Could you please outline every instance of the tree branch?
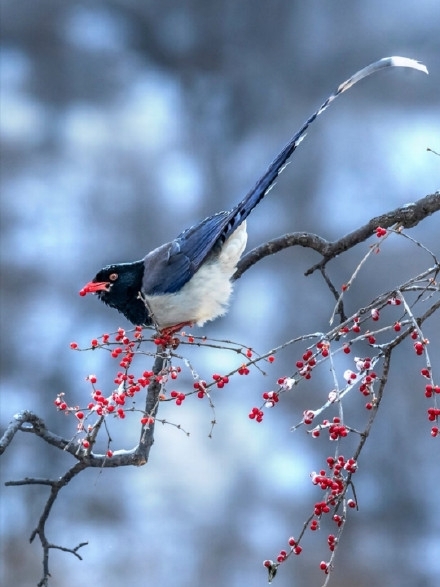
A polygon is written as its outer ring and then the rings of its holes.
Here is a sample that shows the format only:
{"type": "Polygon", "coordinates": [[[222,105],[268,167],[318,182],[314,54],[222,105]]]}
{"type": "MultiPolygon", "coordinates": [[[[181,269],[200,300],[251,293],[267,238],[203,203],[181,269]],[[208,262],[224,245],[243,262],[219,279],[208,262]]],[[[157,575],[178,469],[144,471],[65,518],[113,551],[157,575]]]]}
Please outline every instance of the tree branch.
{"type": "Polygon", "coordinates": [[[33,433],[40,437],[48,443],[62,450],[75,454],[75,450],[70,441],[59,436],[48,430],[43,420],[31,412],[29,411],[23,411],[15,416],[8,426],[0,441],[0,456],[4,452],[18,431],[33,433]]]}
{"type": "Polygon", "coordinates": [[[284,249],[294,246],[300,246],[313,249],[322,255],[323,259],[305,272],[306,276],[323,267],[331,260],[347,250],[368,239],[375,231],[377,227],[389,228],[397,224],[405,228],[410,228],[415,226],[425,218],[440,210],[440,191],[420,199],[416,202],[398,208],[394,210],[373,218],[363,226],[355,230],[334,242],[330,242],[314,234],[299,232],[287,234],[272,240],[253,249],[242,258],[238,264],[237,269],[233,277],[234,281],[238,279],[251,267],[266,256],[274,254],[284,249]]]}
{"type": "MultiPolygon", "coordinates": [[[[158,347],[158,351],[156,355],[153,367],[153,372],[155,376],[148,387],[148,389],[145,406],[145,413],[148,417],[155,418],[158,410],[159,402],[159,396],[163,385],[159,382],[157,377],[163,369],[167,358],[164,347],[158,347]]],[[[135,452],[136,465],[144,465],[148,460],[150,450],[154,442],[154,433],[155,421],[143,428],[141,435],[140,440],[135,452]]]]}

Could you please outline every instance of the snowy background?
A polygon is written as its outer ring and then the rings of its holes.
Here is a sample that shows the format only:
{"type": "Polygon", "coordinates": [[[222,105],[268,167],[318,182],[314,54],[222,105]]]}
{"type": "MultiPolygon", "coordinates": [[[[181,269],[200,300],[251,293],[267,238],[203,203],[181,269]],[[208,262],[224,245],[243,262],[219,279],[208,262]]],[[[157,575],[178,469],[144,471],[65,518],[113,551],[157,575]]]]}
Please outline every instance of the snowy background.
{"type": "MultiPolygon", "coordinates": [[[[283,233],[298,230],[311,231],[329,239],[337,238],[373,217],[439,189],[439,159],[425,148],[440,150],[440,57],[438,0],[387,2],[260,0],[123,1],[1,0],[1,53],[0,70],[2,335],[1,429],[17,410],[32,409],[63,437],[71,435],[75,424],[56,413],[52,403],[57,393],[65,391],[71,404],[88,402],[87,374],[96,372],[104,384],[110,384],[114,367],[105,353],[73,353],[68,346],[73,339],[84,345],[102,333],[129,326],[125,319],[90,296],[80,299],[77,291],[106,263],[134,260],[207,215],[232,206],[249,189],[290,136],[340,82],[370,62],[395,53],[425,62],[431,76],[408,70],[389,71],[367,79],[342,97],[316,122],[272,192],[248,220],[249,248],[283,233]]],[[[61,493],[48,526],[49,540],[71,546],[88,539],[81,562],[66,553],[52,552],[53,586],[89,585],[253,587],[267,584],[262,559],[274,557],[290,535],[298,533],[319,493],[311,487],[309,472],[321,464],[332,447],[289,432],[310,400],[292,395],[282,408],[268,413],[262,426],[250,421],[246,414],[279,375],[289,373],[296,358],[286,352],[268,371],[232,383],[215,397],[217,421],[212,440],[208,438],[212,415],[206,403],[188,399],[180,409],[169,402],[160,413],[192,433],[189,438],[170,426],[158,427],[149,464],[141,468],[85,472],[61,493]]],[[[346,527],[332,584],[340,586],[434,587],[440,572],[440,529],[438,513],[439,461],[438,445],[430,439],[417,357],[400,352],[394,365],[394,378],[356,477],[360,509],[346,527]]],[[[317,275],[306,279],[303,272],[318,259],[312,252],[297,248],[261,262],[238,281],[230,314],[203,329],[208,336],[238,340],[263,352],[298,334],[326,329],[333,302],[317,275]]],[[[32,586],[40,578],[41,547],[27,542],[47,495],[46,488],[4,488],[4,480],[61,475],[74,460],[44,446],[36,438],[20,435],[1,460],[2,585],[32,586]]],[[[374,293],[413,274],[421,258],[400,243],[391,246],[378,265],[375,284],[368,273],[362,276],[350,302],[353,308],[374,293]]],[[[325,534],[306,538],[304,554],[282,567],[276,580],[278,587],[319,585],[324,581],[317,564],[328,556],[325,534]]],[[[225,372],[237,363],[235,357],[208,351],[191,355],[201,373],[225,372]]],[[[410,232],[439,253],[439,215],[410,232]]],[[[119,446],[129,448],[137,442],[138,426],[116,421],[111,426],[119,446]]],[[[334,282],[342,284],[365,252],[363,247],[333,266],[334,282]]],[[[439,349],[439,328],[431,324],[426,332],[439,349]]],[[[191,383],[188,376],[178,383],[185,390],[191,383]]]]}

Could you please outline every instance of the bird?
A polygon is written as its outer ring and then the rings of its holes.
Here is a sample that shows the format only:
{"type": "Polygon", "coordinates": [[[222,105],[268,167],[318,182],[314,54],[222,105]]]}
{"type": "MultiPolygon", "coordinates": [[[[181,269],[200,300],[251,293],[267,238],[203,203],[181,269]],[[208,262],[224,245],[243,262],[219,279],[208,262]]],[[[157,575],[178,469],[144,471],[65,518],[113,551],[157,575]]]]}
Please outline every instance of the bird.
{"type": "Polygon", "coordinates": [[[316,119],[341,94],[366,77],[382,69],[393,67],[405,67],[428,73],[426,66],[420,62],[406,57],[394,56],[381,59],[358,71],[339,86],[305,122],[274,159],[265,172],[240,202],[228,211],[222,211],[206,218],[184,231],[172,240],[156,248],[141,259],[133,262],[118,263],[105,266],[79,292],[81,296],[92,293],[96,294],[102,302],[122,313],[132,324],[139,326],[154,326],[159,333],[170,335],[187,326],[199,326],[226,314],[232,292],[232,279],[247,242],[247,218],[269,191],[291,156],[306,135],[307,129],[316,119]]]}

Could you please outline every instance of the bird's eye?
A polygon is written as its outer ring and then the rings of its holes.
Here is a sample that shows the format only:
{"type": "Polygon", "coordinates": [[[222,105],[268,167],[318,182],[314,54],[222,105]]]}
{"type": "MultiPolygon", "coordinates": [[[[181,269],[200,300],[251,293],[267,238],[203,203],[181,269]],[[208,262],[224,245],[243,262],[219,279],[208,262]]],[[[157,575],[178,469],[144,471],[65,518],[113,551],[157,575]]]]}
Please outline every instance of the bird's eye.
{"type": "Polygon", "coordinates": [[[117,273],[113,273],[109,275],[109,280],[113,282],[117,280],[118,279],[118,275],[117,273]]]}

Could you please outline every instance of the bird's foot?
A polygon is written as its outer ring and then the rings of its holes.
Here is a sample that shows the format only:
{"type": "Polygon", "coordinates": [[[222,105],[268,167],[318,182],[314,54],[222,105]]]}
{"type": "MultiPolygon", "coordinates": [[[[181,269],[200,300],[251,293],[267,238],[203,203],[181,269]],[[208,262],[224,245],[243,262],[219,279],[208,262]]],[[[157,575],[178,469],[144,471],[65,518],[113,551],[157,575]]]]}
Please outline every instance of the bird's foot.
{"type": "Polygon", "coordinates": [[[161,337],[165,338],[169,337],[183,329],[186,325],[192,327],[194,323],[190,322],[184,322],[176,325],[164,328],[165,329],[160,330],[160,333],[161,337]]]}
{"type": "Polygon", "coordinates": [[[170,347],[175,350],[180,344],[180,340],[175,334],[181,330],[186,326],[191,326],[194,324],[190,322],[186,322],[184,323],[180,323],[171,327],[168,327],[158,331],[158,336],[154,339],[156,344],[165,347],[170,347]]]}

